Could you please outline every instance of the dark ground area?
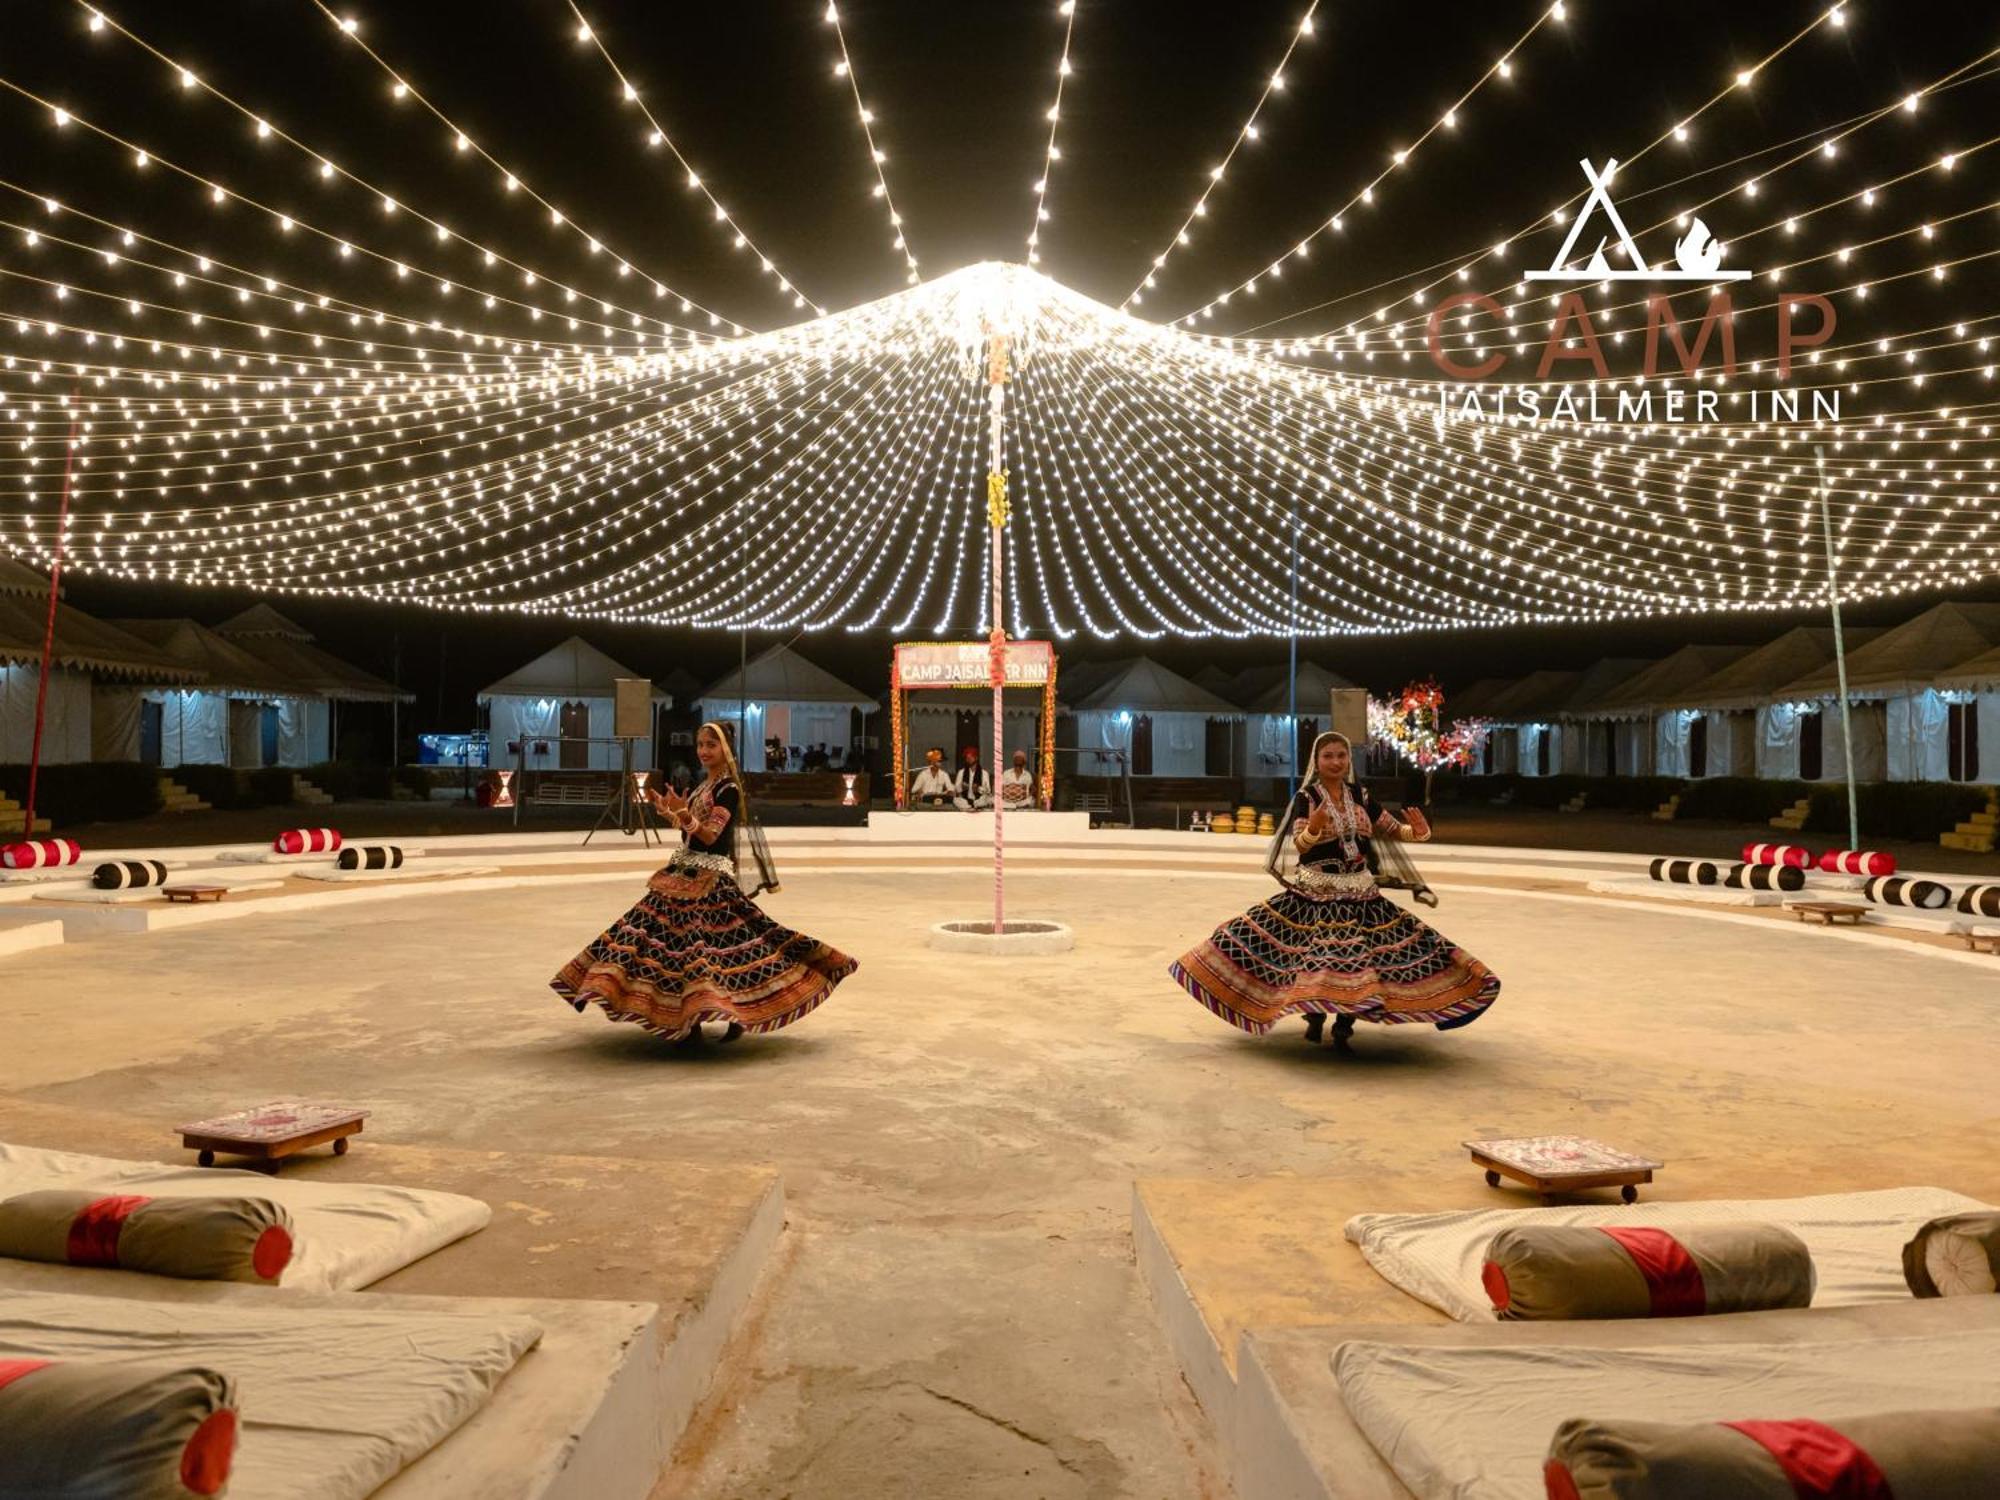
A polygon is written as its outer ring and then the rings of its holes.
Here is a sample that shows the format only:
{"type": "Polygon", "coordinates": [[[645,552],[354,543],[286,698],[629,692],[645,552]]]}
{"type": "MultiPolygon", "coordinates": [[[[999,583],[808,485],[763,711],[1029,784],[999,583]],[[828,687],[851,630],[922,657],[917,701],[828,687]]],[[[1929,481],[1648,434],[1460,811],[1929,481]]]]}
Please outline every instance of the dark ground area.
{"type": "MultiPolygon", "coordinates": [[[[77,825],[56,830],[94,849],[263,841],[290,827],[336,826],[347,839],[382,838],[414,839],[467,834],[574,830],[580,839],[597,821],[594,809],[524,810],[517,826],[509,813],[458,803],[355,800],[328,808],[284,807],[158,815],[138,820],[77,825]]],[[[1541,809],[1444,804],[1434,818],[1440,842],[1734,859],[1745,842],[1791,839],[1817,849],[1829,841],[1822,835],[1785,835],[1762,825],[1703,821],[1657,822],[1644,813],[1597,811],[1563,814],[1541,809]]],[[[1900,867],[2000,879],[2000,854],[1971,854],[1917,841],[1863,840],[1869,846],[1895,855],[1900,867]]],[[[810,809],[772,808],[763,821],[776,827],[827,823],[810,809]]],[[[599,834],[593,844],[617,839],[616,833],[599,834]]],[[[876,809],[874,817],[894,816],[885,809],[876,809]]]]}

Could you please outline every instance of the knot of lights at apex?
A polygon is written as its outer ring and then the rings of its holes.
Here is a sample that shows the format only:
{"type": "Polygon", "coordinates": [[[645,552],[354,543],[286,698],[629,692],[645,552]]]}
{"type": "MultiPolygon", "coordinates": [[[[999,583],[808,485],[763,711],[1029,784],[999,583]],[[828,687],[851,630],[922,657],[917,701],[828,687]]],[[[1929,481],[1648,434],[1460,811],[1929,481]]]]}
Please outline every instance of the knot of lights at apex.
{"type": "MultiPolygon", "coordinates": [[[[1925,197],[1985,147],[1927,140],[1917,104],[1958,77],[1949,74],[1741,169],[1753,186],[1802,201],[1765,215],[1739,180],[1648,182],[1633,168],[1659,141],[1600,171],[1632,222],[1617,229],[1642,270],[1683,258],[1667,339],[1706,335],[1718,255],[1697,214],[1725,224],[1731,295],[1742,364],[1687,421],[1629,400],[1696,380],[1690,369],[1607,374],[1598,349],[1660,340],[1660,297],[1598,254],[1560,287],[1534,279],[1588,200],[1532,215],[1513,239],[1432,260],[1388,300],[1308,334],[1224,332],[1259,286],[1266,314],[1284,273],[1375,201],[1366,188],[1257,276],[1162,322],[1154,273],[1119,308],[1085,297],[1026,265],[983,263],[921,278],[872,133],[869,164],[913,286],[859,306],[823,312],[766,258],[763,266],[802,320],[762,331],[736,326],[609,249],[425,101],[447,132],[578,248],[573,265],[465,238],[319,154],[303,123],[282,128],[149,45],[125,22],[83,6],[92,44],[145,46],[188,92],[237,112],[231,126],[297,153],[301,172],[379,200],[380,243],[323,228],[227,184],[227,161],[181,162],[3,77],[9,100],[67,139],[60,155],[19,139],[0,189],[0,553],[118,578],[694,627],[1070,636],[1304,636],[1809,606],[1826,598],[1830,545],[1846,598],[1937,588],[1999,573],[1991,262],[2000,213],[1937,213],[1925,197]],[[118,172],[229,206],[214,248],[191,250],[120,216],[118,172]],[[978,344],[1000,328],[1014,359],[999,434],[1008,547],[1001,620],[992,619],[987,475],[994,446],[978,344]],[[1899,130],[1909,169],[1889,186],[1827,177],[1824,163],[1853,135],[1899,130]],[[1904,331],[1850,336],[1832,321],[1902,282],[1925,288],[1904,331]],[[1450,371],[1504,358],[1515,404],[1468,419],[1450,371]],[[1805,291],[1825,307],[1824,332],[1774,361],[1775,331],[1805,291]],[[1888,198],[1867,238],[1849,240],[1833,209],[1878,191],[1888,198]],[[1836,392],[1845,403],[1783,418],[1760,394],[1836,392]]],[[[1027,255],[1038,262],[1058,149],[1053,108],[1027,255]]],[[[748,233],[690,168],[687,179],[741,246],[748,233]]],[[[834,65],[870,128],[844,32],[834,65]]],[[[357,24],[321,7],[337,45],[363,45],[357,24]]],[[[1069,81],[1074,8],[1064,5],[1058,89],[1069,81]]],[[[1311,7],[1285,50],[1310,42],[1311,7]]],[[[650,145],[673,146],[649,111],[650,145]]]]}

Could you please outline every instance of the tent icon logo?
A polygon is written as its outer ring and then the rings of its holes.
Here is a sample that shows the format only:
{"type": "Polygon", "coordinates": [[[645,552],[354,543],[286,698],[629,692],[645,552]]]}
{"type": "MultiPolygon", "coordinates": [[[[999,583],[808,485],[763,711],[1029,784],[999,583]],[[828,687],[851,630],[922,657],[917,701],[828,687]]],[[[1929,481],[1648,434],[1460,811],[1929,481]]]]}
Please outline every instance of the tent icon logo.
{"type": "Polygon", "coordinates": [[[1548,270],[1527,270],[1525,278],[1531,281],[1586,283],[1607,281],[1714,282],[1749,280],[1752,271],[1721,269],[1723,246],[1697,216],[1675,247],[1675,265],[1654,269],[1642,256],[1610,195],[1610,183],[1619,162],[1610,157],[1600,172],[1587,157],[1579,163],[1592,188],[1548,270]],[[1569,264],[1594,214],[1601,211],[1616,236],[1616,250],[1625,263],[1615,267],[1605,254],[1611,235],[1602,233],[1585,263],[1571,268],[1569,264]]]}

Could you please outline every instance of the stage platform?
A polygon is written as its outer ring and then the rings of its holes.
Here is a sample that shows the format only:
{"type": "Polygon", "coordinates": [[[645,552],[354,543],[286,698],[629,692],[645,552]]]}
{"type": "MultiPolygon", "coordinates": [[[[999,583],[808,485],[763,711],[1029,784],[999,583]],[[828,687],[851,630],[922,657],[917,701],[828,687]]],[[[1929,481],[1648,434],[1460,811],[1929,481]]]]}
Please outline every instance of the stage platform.
{"type": "MultiPolygon", "coordinates": [[[[377,1493],[386,1500],[643,1500],[653,1491],[777,1248],[785,1219],[782,1183],[774,1169],[602,1157],[399,1146],[364,1133],[345,1158],[317,1152],[286,1162],[284,1173],[437,1189],[480,1198],[494,1209],[491,1224],[359,1292],[320,1294],[164,1279],[143,1289],[149,1300],[196,1304],[206,1300],[296,1298],[314,1306],[382,1298],[402,1307],[526,1313],[542,1325],[546,1335],[467,1425],[377,1493]]],[[[167,1111],[147,1121],[0,1096],[0,1139],[54,1149],[145,1160],[183,1160],[167,1111]]],[[[74,1270],[0,1261],[0,1294],[9,1288],[78,1290],[74,1270]]],[[[189,1099],[179,1113],[214,1102],[189,1099]]]]}

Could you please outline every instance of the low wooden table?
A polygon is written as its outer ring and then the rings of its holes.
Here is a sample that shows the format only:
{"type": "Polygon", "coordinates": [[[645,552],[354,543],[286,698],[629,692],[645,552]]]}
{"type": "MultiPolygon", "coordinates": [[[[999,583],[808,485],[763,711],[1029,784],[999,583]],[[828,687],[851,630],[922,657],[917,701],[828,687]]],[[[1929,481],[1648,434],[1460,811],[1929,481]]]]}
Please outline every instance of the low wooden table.
{"type": "Polygon", "coordinates": [[[1637,1200],[1637,1185],[1652,1182],[1654,1171],[1664,1168],[1664,1163],[1626,1153],[1597,1140],[1581,1136],[1559,1135],[1463,1142],[1474,1163],[1484,1167],[1487,1185],[1499,1188],[1503,1177],[1525,1184],[1540,1194],[1546,1204],[1557,1194],[1617,1185],[1626,1204],[1637,1200]]]}
{"type": "Polygon", "coordinates": [[[217,1153],[241,1156],[270,1164],[273,1169],[285,1158],[330,1141],[336,1156],[348,1153],[348,1137],[359,1134],[370,1111],[347,1106],[290,1100],[278,1101],[179,1127],[185,1148],[197,1150],[199,1166],[213,1166],[217,1153]]]}
{"type": "Polygon", "coordinates": [[[1856,925],[1872,911],[1868,905],[1834,902],[1787,902],[1786,908],[1795,913],[1802,923],[1814,918],[1828,926],[1844,920],[1856,925]]]}
{"type": "Polygon", "coordinates": [[[1961,934],[1968,948],[1974,951],[1983,951],[2000,955],[2000,927],[1993,928],[1975,928],[1963,931],[1961,934]]]}
{"type": "Polygon", "coordinates": [[[161,894],[170,902],[193,904],[220,901],[227,892],[227,887],[219,885],[181,885],[161,887],[161,894]]]}

